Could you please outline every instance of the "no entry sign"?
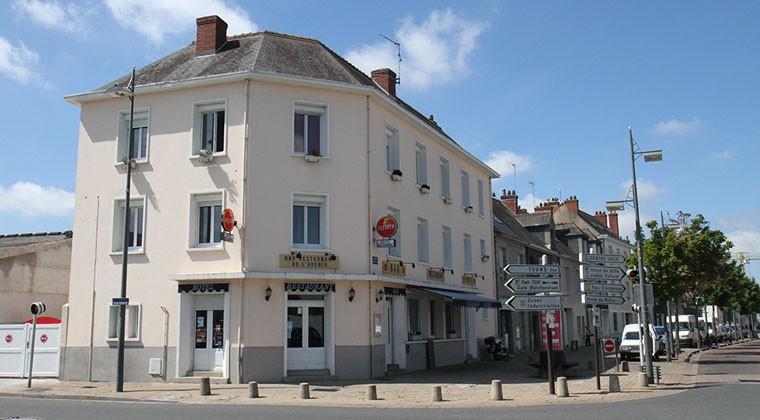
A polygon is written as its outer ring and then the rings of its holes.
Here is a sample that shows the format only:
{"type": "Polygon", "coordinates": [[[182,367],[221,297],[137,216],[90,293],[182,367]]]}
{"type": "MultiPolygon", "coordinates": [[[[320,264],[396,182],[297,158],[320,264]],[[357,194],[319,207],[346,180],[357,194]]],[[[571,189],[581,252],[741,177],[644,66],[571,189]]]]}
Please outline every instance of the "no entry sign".
{"type": "Polygon", "coordinates": [[[223,211],[221,219],[221,223],[222,227],[225,232],[231,232],[235,225],[235,219],[233,211],[229,207],[223,211]]]}
{"type": "Polygon", "coordinates": [[[615,341],[612,339],[606,338],[608,339],[604,339],[603,346],[604,351],[608,353],[611,353],[615,351],[615,341]]]}
{"type": "Polygon", "coordinates": [[[398,225],[396,220],[393,216],[387,215],[382,217],[377,221],[376,226],[376,230],[379,235],[384,238],[390,238],[397,233],[398,225]]]}

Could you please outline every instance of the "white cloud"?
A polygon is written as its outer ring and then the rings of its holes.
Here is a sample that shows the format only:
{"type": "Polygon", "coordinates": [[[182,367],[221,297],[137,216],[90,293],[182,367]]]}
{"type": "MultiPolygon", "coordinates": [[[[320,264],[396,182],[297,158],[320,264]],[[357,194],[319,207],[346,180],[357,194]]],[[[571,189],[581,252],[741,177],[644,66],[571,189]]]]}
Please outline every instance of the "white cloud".
{"type": "Polygon", "coordinates": [[[20,214],[24,216],[64,216],[69,214],[73,211],[74,205],[74,193],[69,192],[55,187],[45,187],[31,182],[17,182],[9,187],[0,186],[0,213],[9,213],[20,214]]]}
{"type": "Polygon", "coordinates": [[[738,230],[726,233],[728,238],[734,245],[732,252],[746,252],[756,254],[760,254],[760,230],[747,229],[749,230],[738,230]]]}
{"type": "Polygon", "coordinates": [[[64,4],[56,0],[49,1],[41,0],[15,0],[12,5],[12,8],[21,15],[27,16],[35,23],[52,29],[56,29],[71,33],[86,33],[88,27],[85,22],[89,12],[73,3],[68,3],[64,4]]]}
{"type": "Polygon", "coordinates": [[[654,126],[653,131],[659,135],[667,135],[684,136],[692,133],[702,128],[704,124],[697,118],[695,117],[690,120],[679,120],[675,119],[659,122],[654,126]]]}
{"type": "Polygon", "coordinates": [[[725,149],[725,150],[713,152],[710,157],[715,160],[729,160],[733,158],[734,157],[734,153],[733,151],[729,149],[725,149]]]}
{"type": "MultiPolygon", "coordinates": [[[[659,186],[653,182],[641,179],[637,179],[638,199],[651,199],[667,191],[667,188],[659,186]]],[[[632,185],[632,181],[628,180],[619,184],[624,196],[632,198],[632,193],[628,195],[632,185]]]]}
{"type": "MultiPolygon", "coordinates": [[[[468,57],[478,45],[477,40],[487,27],[486,23],[464,19],[448,8],[443,10],[433,10],[424,22],[417,24],[411,16],[407,16],[402,22],[401,27],[395,32],[394,39],[400,43],[403,58],[401,72],[402,84],[413,89],[424,89],[436,84],[443,84],[469,73],[468,57]]],[[[396,47],[384,39],[375,43],[363,45],[347,52],[345,58],[367,74],[375,69],[388,67],[395,70],[397,66],[396,47]]]]}
{"type": "Polygon", "coordinates": [[[38,54],[34,51],[27,48],[23,42],[19,41],[18,45],[14,46],[6,39],[0,36],[0,73],[22,84],[29,84],[33,83],[44,86],[46,85],[34,70],[39,60],[38,54]]]}
{"type": "Polygon", "coordinates": [[[508,150],[502,150],[489,153],[488,157],[485,161],[486,164],[504,177],[512,177],[515,169],[519,173],[530,170],[534,167],[534,163],[530,157],[523,156],[508,150]],[[516,168],[512,166],[513,162],[516,166],[516,168]]]}
{"type": "Polygon", "coordinates": [[[248,14],[243,8],[224,0],[105,0],[106,5],[113,16],[122,26],[137,32],[156,45],[161,44],[168,37],[186,33],[194,29],[196,18],[208,15],[219,15],[228,25],[228,34],[234,34],[257,31],[258,27],[250,18],[248,14]]]}

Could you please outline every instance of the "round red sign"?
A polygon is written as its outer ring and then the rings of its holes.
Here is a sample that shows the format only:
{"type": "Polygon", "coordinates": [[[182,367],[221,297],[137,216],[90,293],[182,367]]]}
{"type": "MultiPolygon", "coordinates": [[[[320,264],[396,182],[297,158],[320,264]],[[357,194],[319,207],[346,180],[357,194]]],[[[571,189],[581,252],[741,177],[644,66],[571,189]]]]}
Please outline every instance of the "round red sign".
{"type": "Polygon", "coordinates": [[[606,353],[611,353],[615,351],[615,342],[611,339],[605,339],[603,345],[603,347],[606,353]]]}
{"type": "Polygon", "coordinates": [[[11,344],[13,340],[13,336],[9,334],[5,336],[5,341],[7,344],[11,344]]]}
{"type": "Polygon", "coordinates": [[[377,221],[376,226],[377,233],[384,238],[389,238],[396,234],[398,230],[398,225],[396,220],[393,216],[387,215],[382,217],[377,221]]]}
{"type": "Polygon", "coordinates": [[[236,223],[233,211],[228,208],[223,211],[221,220],[222,228],[227,232],[231,232],[234,227],[236,223]]]}
{"type": "Polygon", "coordinates": [[[42,334],[40,337],[40,340],[43,344],[47,342],[48,340],[48,336],[46,334],[42,334]]]}

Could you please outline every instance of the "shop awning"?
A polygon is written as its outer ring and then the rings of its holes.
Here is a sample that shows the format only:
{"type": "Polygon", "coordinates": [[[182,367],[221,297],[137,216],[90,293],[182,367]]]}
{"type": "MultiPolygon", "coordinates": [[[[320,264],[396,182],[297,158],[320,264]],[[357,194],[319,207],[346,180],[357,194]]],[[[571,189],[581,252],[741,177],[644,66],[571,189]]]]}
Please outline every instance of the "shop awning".
{"type": "Polygon", "coordinates": [[[442,297],[446,299],[451,300],[454,305],[475,308],[501,308],[501,303],[497,300],[480,294],[460,292],[448,290],[421,287],[416,289],[426,293],[442,297]]]}

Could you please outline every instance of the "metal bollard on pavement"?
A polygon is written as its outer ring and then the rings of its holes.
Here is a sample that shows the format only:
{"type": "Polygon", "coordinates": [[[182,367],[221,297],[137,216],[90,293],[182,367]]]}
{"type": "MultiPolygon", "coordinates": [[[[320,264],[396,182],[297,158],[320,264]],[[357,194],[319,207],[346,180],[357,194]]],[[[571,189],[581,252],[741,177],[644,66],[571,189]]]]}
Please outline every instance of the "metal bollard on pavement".
{"type": "Polygon", "coordinates": [[[557,396],[560,397],[569,397],[569,391],[566,377],[558,377],[557,380],[557,396]]]}
{"type": "Polygon", "coordinates": [[[621,361],[621,368],[622,372],[628,372],[630,371],[628,362],[627,361],[623,361],[622,363],[621,361]]]}
{"type": "Polygon", "coordinates": [[[492,380],[491,385],[491,392],[490,399],[494,401],[499,401],[503,400],[502,381],[500,380],[492,380]]]}
{"type": "Polygon", "coordinates": [[[432,392],[431,401],[434,402],[439,402],[443,401],[442,392],[442,386],[440,385],[434,385],[432,388],[432,392]]]}
{"type": "Polygon", "coordinates": [[[618,376],[612,375],[608,377],[609,381],[608,386],[608,392],[611,393],[617,393],[621,392],[620,382],[618,376]]]}
{"type": "Polygon", "coordinates": [[[259,398],[259,394],[258,383],[255,381],[250,381],[248,384],[248,397],[251,398],[259,398]]]}
{"type": "Polygon", "coordinates": [[[299,386],[299,398],[302,399],[310,399],[310,396],[309,383],[300,383],[299,386]]]}
{"type": "Polygon", "coordinates": [[[639,387],[642,388],[647,388],[648,386],[648,375],[644,372],[640,372],[638,373],[639,383],[639,387]]]}
{"type": "Polygon", "coordinates": [[[378,399],[377,394],[377,390],[376,385],[368,385],[367,394],[367,400],[376,400],[378,399]]]}
{"type": "Polygon", "coordinates": [[[200,381],[200,395],[203,396],[207,396],[211,394],[210,379],[209,377],[202,377],[200,381]]]}

